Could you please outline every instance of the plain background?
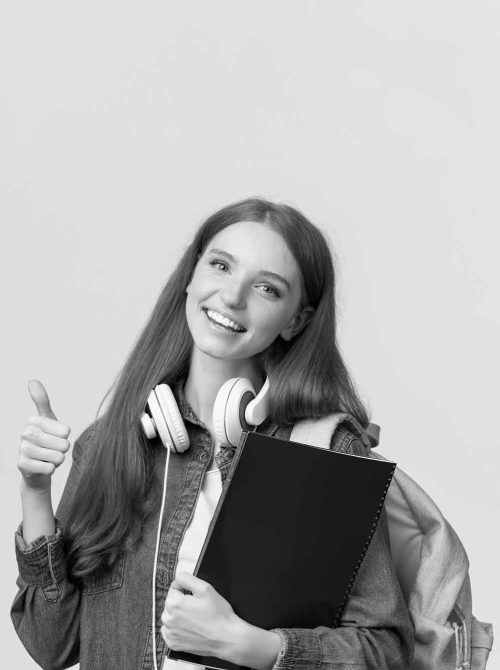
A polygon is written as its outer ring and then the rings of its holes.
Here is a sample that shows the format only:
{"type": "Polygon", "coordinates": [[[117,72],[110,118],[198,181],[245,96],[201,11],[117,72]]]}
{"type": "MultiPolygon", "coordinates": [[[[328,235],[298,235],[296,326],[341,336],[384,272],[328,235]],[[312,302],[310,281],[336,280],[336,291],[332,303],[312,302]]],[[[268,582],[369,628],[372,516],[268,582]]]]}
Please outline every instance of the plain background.
{"type": "MultiPolygon", "coordinates": [[[[1,386],[2,599],[0,624],[3,668],[35,669],[15,634],[8,615],[17,576],[12,537],[20,518],[19,475],[16,466],[19,435],[33,409],[26,387],[33,376],[47,385],[55,413],[78,434],[94,417],[99,403],[117,373],[180,254],[203,218],[223,205],[248,195],[260,195],[293,203],[327,233],[338,261],[340,334],[344,356],[375,421],[382,425],[382,450],[428,490],[460,534],[470,556],[475,615],[494,623],[498,604],[499,452],[498,413],[500,319],[499,218],[499,117],[500,10],[497,1],[309,1],[75,2],[3,2],[0,11],[0,182],[2,323],[1,386]]],[[[70,457],[54,476],[55,503],[61,494],[70,464],[70,457]]]]}

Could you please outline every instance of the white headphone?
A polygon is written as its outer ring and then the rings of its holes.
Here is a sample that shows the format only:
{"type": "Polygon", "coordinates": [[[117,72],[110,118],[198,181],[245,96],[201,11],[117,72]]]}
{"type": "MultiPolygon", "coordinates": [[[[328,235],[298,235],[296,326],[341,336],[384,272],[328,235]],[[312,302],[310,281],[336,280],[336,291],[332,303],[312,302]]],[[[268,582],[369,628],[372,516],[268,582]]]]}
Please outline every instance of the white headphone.
{"type": "MultiPolygon", "coordinates": [[[[268,414],[269,379],[267,378],[258,395],[251,382],[247,378],[237,377],[226,381],[219,390],[213,408],[213,425],[216,439],[223,445],[237,447],[243,430],[250,430],[264,421],[268,414]]],[[[185,452],[189,447],[189,438],[173,393],[167,384],[159,384],[150,392],[147,402],[147,411],[141,417],[141,423],[144,434],[149,439],[159,437],[164,446],[176,453],[185,452]]]]}

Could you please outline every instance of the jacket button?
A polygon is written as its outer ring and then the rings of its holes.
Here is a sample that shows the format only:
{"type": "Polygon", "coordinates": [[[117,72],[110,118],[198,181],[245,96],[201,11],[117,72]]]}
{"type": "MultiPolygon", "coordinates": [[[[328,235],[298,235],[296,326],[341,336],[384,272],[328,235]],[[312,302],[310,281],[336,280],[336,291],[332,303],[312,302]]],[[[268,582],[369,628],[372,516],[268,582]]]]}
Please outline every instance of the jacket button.
{"type": "Polygon", "coordinates": [[[201,462],[205,462],[208,458],[208,454],[206,451],[202,451],[200,454],[199,458],[201,462]]]}

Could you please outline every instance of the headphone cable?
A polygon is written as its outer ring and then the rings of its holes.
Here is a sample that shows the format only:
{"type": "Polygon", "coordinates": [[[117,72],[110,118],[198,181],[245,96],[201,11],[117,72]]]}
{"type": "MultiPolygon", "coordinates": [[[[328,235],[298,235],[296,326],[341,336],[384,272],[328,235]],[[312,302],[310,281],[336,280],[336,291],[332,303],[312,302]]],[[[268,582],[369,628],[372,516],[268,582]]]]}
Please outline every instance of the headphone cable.
{"type": "Polygon", "coordinates": [[[156,581],[157,561],[158,557],[162,523],[166,496],[166,486],[169,466],[170,454],[171,449],[167,446],[167,453],[163,486],[162,499],[157,534],[153,571],[152,584],[152,633],[153,655],[154,670],[158,670],[156,652],[156,581]]]}

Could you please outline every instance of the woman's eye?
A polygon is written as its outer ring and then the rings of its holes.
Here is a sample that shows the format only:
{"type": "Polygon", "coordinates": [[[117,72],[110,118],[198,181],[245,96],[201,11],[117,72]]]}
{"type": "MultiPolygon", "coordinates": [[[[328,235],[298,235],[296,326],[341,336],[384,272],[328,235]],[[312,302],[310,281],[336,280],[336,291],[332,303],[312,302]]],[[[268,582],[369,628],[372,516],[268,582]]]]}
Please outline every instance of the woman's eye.
{"type": "Polygon", "coordinates": [[[225,270],[229,268],[228,267],[227,265],[224,261],[218,260],[212,260],[211,262],[210,260],[210,265],[216,267],[221,270],[225,270]]]}
{"type": "Polygon", "coordinates": [[[276,297],[280,297],[280,292],[279,294],[278,290],[271,286],[267,285],[262,285],[263,292],[276,297]]]}

